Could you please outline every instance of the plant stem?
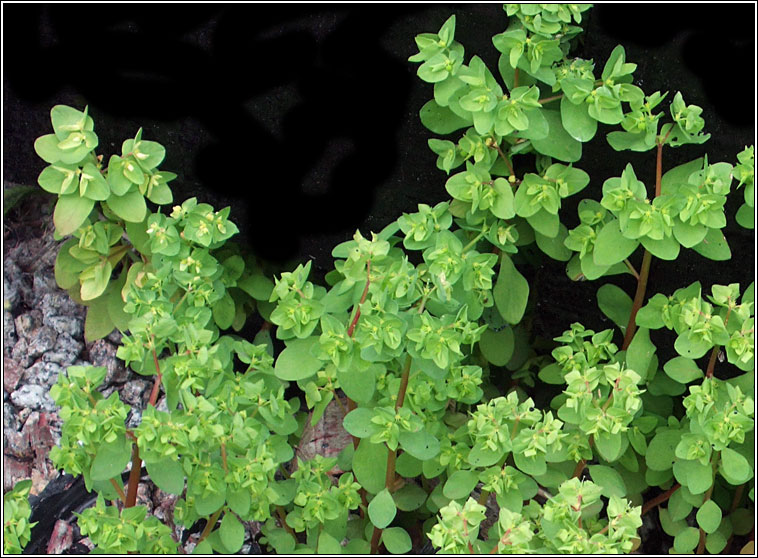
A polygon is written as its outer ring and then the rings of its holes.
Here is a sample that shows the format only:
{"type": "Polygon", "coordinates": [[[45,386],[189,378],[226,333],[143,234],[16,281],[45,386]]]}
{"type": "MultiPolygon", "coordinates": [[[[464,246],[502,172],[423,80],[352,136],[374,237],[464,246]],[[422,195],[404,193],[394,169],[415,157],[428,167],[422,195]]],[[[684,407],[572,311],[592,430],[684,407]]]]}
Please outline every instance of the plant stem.
{"type": "Polygon", "coordinates": [[[624,339],[622,346],[622,350],[626,350],[633,339],[636,329],[636,315],[643,302],[645,296],[650,267],[652,256],[648,250],[644,250],[642,265],[631,312],[624,339]]]}
{"type": "Polygon", "coordinates": [[[643,509],[642,507],[641,515],[645,515],[647,513],[652,509],[656,507],[670,498],[672,494],[682,486],[678,483],[677,483],[665,492],[657,496],[648,502],[644,504],[643,509]]]}
{"type": "MultiPolygon", "coordinates": [[[[412,357],[408,353],[401,376],[401,381],[395,405],[395,411],[399,410],[403,405],[408,383],[412,357]]],[[[385,487],[390,493],[393,491],[395,483],[395,466],[397,454],[397,450],[388,450],[387,467],[385,479],[385,487]]],[[[371,554],[377,553],[380,538],[382,530],[376,527],[372,535],[371,546],[371,554]]]]}
{"type": "MultiPolygon", "coordinates": [[[[715,479],[718,465],[720,458],[720,451],[714,451],[711,459],[712,469],[711,474],[712,480],[711,485],[707,491],[704,498],[704,503],[710,500],[715,486],[715,479]]],[[[704,530],[700,527],[700,538],[696,553],[699,554],[704,554],[706,538],[704,530]]]]}
{"type": "Polygon", "coordinates": [[[127,493],[125,501],[125,506],[126,508],[134,506],[136,502],[137,490],[141,474],[142,461],[140,457],[138,444],[134,441],[132,448],[132,455],[131,459],[132,467],[129,476],[127,493]]]}
{"type": "MultiPolygon", "coordinates": [[[[645,248],[642,265],[639,275],[637,276],[638,282],[632,309],[625,334],[622,350],[626,350],[631,342],[633,338],[636,328],[636,315],[644,300],[652,257],[649,251],[645,248]]],[[[662,149],[669,134],[667,134],[662,141],[657,143],[655,197],[661,196],[662,182],[662,149]]]]}
{"type": "Polygon", "coordinates": [[[212,529],[215,525],[223,509],[223,505],[209,518],[196,544],[200,544],[210,533],[212,529]]]}
{"type": "Polygon", "coordinates": [[[563,94],[559,94],[554,96],[548,97],[544,99],[540,99],[538,102],[541,104],[545,104],[562,98],[564,96],[563,94]]]}
{"type": "MultiPolygon", "coordinates": [[[[720,350],[720,346],[716,345],[718,346],[714,346],[710,357],[706,372],[706,377],[709,378],[713,377],[715,365],[720,350]]],[[[731,304],[734,302],[729,299],[730,305],[727,309],[727,312],[724,321],[724,326],[727,327],[732,308],[731,304]]]]}
{"type": "Polygon", "coordinates": [[[276,506],[276,512],[284,529],[297,540],[296,534],[292,528],[286,523],[286,519],[283,508],[282,506],[276,506]]]}
{"type": "Polygon", "coordinates": [[[639,274],[628,259],[625,259],[624,262],[627,267],[639,282],[640,276],[639,274]]]}
{"type": "Polygon", "coordinates": [[[349,337],[353,337],[354,330],[360,317],[361,311],[360,307],[365,301],[369,289],[370,283],[370,278],[371,260],[367,260],[367,269],[366,267],[367,278],[365,286],[360,300],[356,308],[356,312],[353,319],[348,328],[347,333],[349,337]]]}
{"type": "Polygon", "coordinates": [[[111,478],[110,481],[112,485],[116,491],[123,502],[126,502],[126,495],[125,495],[123,490],[116,482],[114,478],[111,478]]]}
{"type": "Polygon", "coordinates": [[[706,375],[707,378],[711,378],[713,377],[715,365],[720,348],[720,345],[714,346],[707,366],[706,375]]]}

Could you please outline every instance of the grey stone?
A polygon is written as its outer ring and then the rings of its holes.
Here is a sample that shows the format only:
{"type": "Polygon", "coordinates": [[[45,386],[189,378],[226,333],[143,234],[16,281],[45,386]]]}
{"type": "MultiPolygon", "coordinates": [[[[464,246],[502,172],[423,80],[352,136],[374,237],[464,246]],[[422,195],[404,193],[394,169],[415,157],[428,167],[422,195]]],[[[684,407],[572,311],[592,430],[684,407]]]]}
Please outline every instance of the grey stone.
{"type": "Polygon", "coordinates": [[[25,371],[24,376],[24,380],[28,383],[47,387],[48,388],[56,382],[60,373],[63,369],[60,365],[54,362],[47,362],[41,359],[25,371]]]}
{"type": "Polygon", "coordinates": [[[4,272],[3,277],[4,298],[10,305],[10,309],[14,311],[25,302],[28,303],[32,300],[32,290],[30,282],[27,276],[10,257],[5,257],[3,265],[4,272]]]}
{"type": "Polygon", "coordinates": [[[135,429],[140,425],[142,417],[142,410],[136,407],[132,407],[128,413],[126,423],[126,428],[131,429],[135,429]]]}
{"type": "Polygon", "coordinates": [[[13,317],[10,309],[4,309],[3,314],[3,342],[7,352],[10,352],[10,348],[17,344],[18,338],[13,317]]]}
{"type": "Polygon", "coordinates": [[[4,401],[3,408],[3,426],[4,432],[16,431],[20,430],[21,424],[18,420],[16,411],[13,405],[4,401]]]}
{"type": "Polygon", "coordinates": [[[30,311],[19,315],[15,320],[15,327],[17,335],[28,340],[33,337],[34,331],[42,325],[42,313],[38,310],[32,310],[30,311]]]}
{"type": "Polygon", "coordinates": [[[108,341],[114,345],[119,346],[121,343],[123,335],[118,329],[114,329],[106,338],[108,341]]]}
{"type": "Polygon", "coordinates": [[[55,331],[48,326],[43,326],[36,329],[32,334],[32,338],[28,346],[28,356],[33,359],[54,348],[57,340],[57,335],[55,331]]]}
{"type": "Polygon", "coordinates": [[[140,407],[144,406],[143,401],[148,385],[147,381],[140,379],[136,379],[126,383],[121,391],[121,397],[124,402],[134,406],[140,407]]]}
{"type": "Polygon", "coordinates": [[[8,281],[7,277],[3,277],[3,307],[9,311],[15,310],[21,304],[21,296],[17,287],[18,284],[8,281]]]}
{"type": "Polygon", "coordinates": [[[60,290],[55,281],[53,274],[49,273],[49,271],[45,269],[39,269],[34,272],[33,279],[34,299],[35,303],[41,302],[44,297],[50,293],[53,293],[60,290]]]}
{"type": "Polygon", "coordinates": [[[52,412],[56,410],[56,403],[49,397],[48,389],[43,386],[35,384],[28,384],[22,386],[11,394],[11,400],[16,407],[21,407],[25,409],[41,411],[52,412]]]}
{"type": "Polygon", "coordinates": [[[74,363],[80,355],[85,344],[75,339],[67,333],[63,332],[58,335],[54,350],[43,355],[44,360],[55,362],[64,366],[68,366],[74,363]]]}
{"type": "Polygon", "coordinates": [[[67,293],[57,288],[54,292],[46,293],[42,298],[41,307],[43,319],[46,323],[52,316],[62,316],[70,319],[74,318],[78,318],[83,325],[85,319],[86,311],[85,307],[77,305],[68,295],[67,293]]]}
{"type": "Polygon", "coordinates": [[[84,322],[79,318],[75,316],[56,316],[46,315],[44,319],[44,324],[53,328],[58,334],[66,334],[71,337],[79,339],[83,338],[84,328],[84,322]]]}
{"type": "Polygon", "coordinates": [[[123,362],[116,357],[117,347],[109,343],[104,338],[93,342],[87,346],[90,359],[94,366],[105,366],[108,371],[104,382],[105,386],[114,383],[121,384],[127,381],[129,377],[129,373],[124,366],[123,362]]]}
{"type": "Polygon", "coordinates": [[[11,357],[20,367],[27,368],[34,362],[33,358],[29,356],[28,349],[28,343],[24,338],[20,338],[11,351],[11,357]]]}

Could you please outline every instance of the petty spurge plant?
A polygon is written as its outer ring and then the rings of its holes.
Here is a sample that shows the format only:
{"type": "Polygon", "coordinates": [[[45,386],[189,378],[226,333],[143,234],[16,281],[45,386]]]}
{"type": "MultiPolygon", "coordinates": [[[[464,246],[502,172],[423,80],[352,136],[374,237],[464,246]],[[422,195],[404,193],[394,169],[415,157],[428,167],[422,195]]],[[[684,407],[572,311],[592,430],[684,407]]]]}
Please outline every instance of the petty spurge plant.
{"type": "Polygon", "coordinates": [[[496,74],[455,40],[454,15],[437,32],[418,35],[418,77],[434,86],[434,97],[421,110],[421,121],[433,132],[451,139],[429,139],[451,200],[404,215],[378,233],[361,234],[333,248],[335,263],[323,287],[310,281],[310,261],[269,281],[252,259],[227,240],[237,231],[228,214],[191,199],[167,212],[148,210],[144,200],[171,204],[170,173],[157,171],[163,149],[138,135],[103,167],[90,115],[65,106],[52,109],[55,134],[38,139],[37,152],[51,165],[39,176],[42,187],[60,196],[54,217],[58,236],[74,235],[63,244],[55,269],[60,285],[89,306],[88,336],[107,335],[115,326],[125,333],[118,354],[137,373],[155,378],[149,405],[136,421],[115,392],[106,399],[99,391],[106,369],[70,367],[52,390],[64,420],[61,445],[50,454],[57,466],[84,477],[88,488],[100,493],[96,506],[79,515],[80,528],[104,552],[175,552],[178,544],[167,527],[134,505],[142,462],[155,485],[179,497],[173,519],[184,526],[206,521],[194,552],[236,553],[243,545],[245,520],[261,522],[262,542],[278,553],[406,553],[428,541],[442,553],[627,553],[638,547],[643,514],[656,514],[677,552],[720,553],[752,529],[754,502],[754,302],[753,285],[690,285],[667,294],[646,292],[653,259],[675,260],[687,248],[709,259],[730,260],[724,206],[735,178],[746,193],[736,221],[752,227],[753,147],[747,148],[731,162],[710,162],[706,156],[664,171],[664,150],[707,141],[701,111],[676,92],[667,111],[657,111],[667,94],[647,94],[632,82],[635,68],[619,45],[597,74],[594,62],[568,56],[588,5],[505,5],[508,27],[492,41],[501,54],[496,74]],[[591,280],[628,273],[638,281],[633,298],[609,282],[597,290],[598,307],[618,328],[595,332],[575,322],[548,344],[530,329],[533,292],[524,269],[543,256],[565,262],[571,280],[591,280]],[[577,166],[603,124],[614,127],[605,136],[613,150],[654,151],[655,185],[644,185],[629,163],[614,177],[591,176],[577,166]],[[306,460],[300,452],[303,432],[332,411],[339,413],[345,443],[306,460]],[[252,343],[236,334],[256,306],[268,322],[252,343]],[[582,192],[577,226],[568,226],[560,214],[562,200],[582,192]],[[270,334],[272,330],[285,348],[275,355],[270,334]],[[120,477],[131,461],[128,485],[120,477]],[[155,408],[162,390],[166,409],[155,408]]]}

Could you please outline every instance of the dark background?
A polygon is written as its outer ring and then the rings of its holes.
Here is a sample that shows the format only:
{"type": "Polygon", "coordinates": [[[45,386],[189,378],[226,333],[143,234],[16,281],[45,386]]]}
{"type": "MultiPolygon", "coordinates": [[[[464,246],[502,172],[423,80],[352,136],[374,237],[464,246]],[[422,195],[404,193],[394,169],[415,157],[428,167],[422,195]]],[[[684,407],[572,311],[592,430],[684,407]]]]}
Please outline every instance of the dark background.
{"type": "MultiPolygon", "coordinates": [[[[431,134],[419,123],[418,110],[433,94],[432,86],[415,77],[417,65],[406,61],[416,51],[414,35],[437,30],[450,14],[457,14],[456,39],[466,47],[466,62],[477,53],[496,74],[498,54],[490,38],[505,29],[508,20],[500,4],[264,5],[163,5],[159,4],[81,5],[4,4],[3,31],[5,48],[3,166],[4,181],[32,185],[46,164],[34,154],[33,140],[52,131],[48,112],[54,104],[88,105],[100,140],[98,152],[108,156],[143,126],[143,137],[164,144],[168,155],[160,168],[180,175],[171,185],[176,202],[194,195],[218,208],[228,205],[245,241],[262,257],[282,264],[314,259],[314,270],[322,274],[332,268],[331,248],[360,228],[364,235],[380,229],[421,202],[433,204],[446,198],[445,179],[426,143],[431,134]]],[[[586,38],[574,54],[595,60],[598,76],[613,47],[624,44],[628,61],[638,63],[635,80],[646,92],[671,91],[664,108],[678,90],[687,103],[703,106],[709,143],[665,150],[664,170],[707,153],[710,161],[736,162],[736,154],[754,141],[755,97],[755,6],[751,4],[601,4],[584,14],[586,38]]],[[[754,276],[754,235],[731,222],[743,196],[741,190],[728,202],[726,236],[737,258],[727,263],[712,262],[688,250],[675,262],[654,262],[648,293],[669,293],[698,279],[705,285],[738,281],[745,286],[754,276]]],[[[577,318],[590,327],[608,327],[596,310],[594,294],[600,283],[573,284],[565,276],[563,263],[548,261],[536,270],[525,271],[540,291],[536,302],[551,309],[538,325],[547,337],[557,335],[577,318]]],[[[653,187],[655,154],[615,153],[606,145],[604,125],[578,165],[594,177],[591,185],[573,200],[565,200],[561,216],[570,228],[577,222],[575,205],[583,197],[598,198],[602,182],[632,162],[639,178],[653,187]]],[[[626,276],[609,279],[633,294],[634,278],[626,276]]],[[[631,258],[639,266],[640,253],[631,258]]]]}

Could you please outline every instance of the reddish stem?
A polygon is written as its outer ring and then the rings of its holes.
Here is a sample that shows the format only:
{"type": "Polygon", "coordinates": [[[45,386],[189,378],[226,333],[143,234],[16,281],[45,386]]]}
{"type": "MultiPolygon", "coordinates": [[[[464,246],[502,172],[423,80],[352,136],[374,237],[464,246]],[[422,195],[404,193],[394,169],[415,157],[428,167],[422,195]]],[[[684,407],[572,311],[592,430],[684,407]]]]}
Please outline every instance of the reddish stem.
{"type": "Polygon", "coordinates": [[[356,312],[354,317],[348,328],[347,332],[348,336],[352,338],[353,334],[361,313],[361,305],[365,302],[369,288],[370,284],[370,272],[371,262],[369,259],[367,262],[367,280],[360,300],[356,308],[356,312]]]}
{"type": "Polygon", "coordinates": [[[131,457],[132,467],[129,475],[128,484],[128,488],[125,501],[125,507],[133,507],[136,502],[137,490],[141,474],[142,461],[139,454],[139,445],[135,442],[132,446],[132,459],[131,457]]]}
{"type": "Polygon", "coordinates": [[[674,492],[679,489],[681,485],[677,483],[665,492],[657,496],[643,505],[641,515],[645,515],[647,513],[652,509],[665,502],[672,496],[674,492]]]}

